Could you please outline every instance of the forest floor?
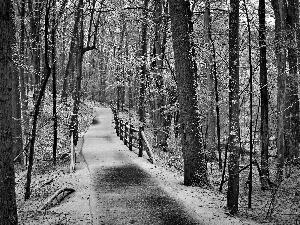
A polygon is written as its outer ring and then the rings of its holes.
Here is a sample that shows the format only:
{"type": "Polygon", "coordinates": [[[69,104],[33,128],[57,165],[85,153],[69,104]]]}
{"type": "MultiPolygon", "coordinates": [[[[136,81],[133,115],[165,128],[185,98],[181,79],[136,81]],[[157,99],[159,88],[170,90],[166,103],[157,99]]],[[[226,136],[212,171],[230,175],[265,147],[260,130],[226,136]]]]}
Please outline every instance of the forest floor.
{"type": "MultiPolygon", "coordinates": [[[[70,158],[59,159],[55,167],[51,161],[36,163],[32,179],[32,191],[31,198],[25,202],[23,199],[23,189],[26,175],[21,174],[16,178],[17,182],[16,190],[17,194],[17,199],[19,224],[27,224],[38,225],[43,224],[48,225],[53,224],[92,224],[89,202],[89,183],[90,181],[87,168],[82,156],[79,152],[83,144],[83,138],[80,138],[78,146],[76,168],[76,172],[70,173],[70,158]],[[40,209],[48,199],[58,190],[65,187],[72,188],[76,191],[69,195],[62,201],[52,205],[44,210],[40,210],[40,209]]],[[[27,170],[22,173],[26,174],[27,170]]]]}
{"type": "MultiPolygon", "coordinates": [[[[264,210],[270,199],[270,193],[258,191],[258,188],[254,188],[254,208],[249,210],[245,207],[246,197],[242,189],[240,212],[237,216],[231,216],[225,211],[226,195],[213,188],[206,189],[195,187],[187,187],[183,185],[182,172],[175,166],[170,166],[169,162],[173,157],[156,153],[157,165],[149,163],[147,156],[141,158],[137,157],[137,150],[130,152],[121,142],[113,131],[112,116],[110,112],[100,118],[96,123],[94,119],[87,134],[80,139],[77,150],[76,172],[70,174],[68,157],[60,157],[55,167],[51,161],[37,161],[33,175],[31,200],[23,201],[23,190],[26,172],[17,168],[16,184],[19,224],[117,224],[168,224],[172,225],[187,224],[255,224],[297,224],[295,220],[290,220],[291,216],[287,215],[265,220],[262,207],[264,210]],[[124,194],[124,190],[116,190],[111,182],[116,182],[113,176],[103,176],[103,171],[110,172],[106,169],[114,164],[113,174],[117,173],[115,169],[121,165],[134,165],[137,170],[132,171],[136,176],[144,175],[150,187],[158,186],[151,191],[159,194],[160,205],[152,201],[152,207],[159,209],[165,214],[167,208],[178,206],[179,212],[183,212],[183,217],[187,216],[198,223],[173,223],[168,221],[153,223],[140,222],[134,215],[130,221],[123,218],[123,222],[105,220],[105,216],[111,215],[115,220],[117,215],[123,212],[118,203],[122,202],[120,198],[115,199],[111,205],[108,196],[113,191],[124,194]],[[45,201],[58,190],[64,187],[74,188],[75,192],[71,194],[62,201],[46,210],[39,210],[45,201]],[[104,156],[110,154],[104,141],[114,142],[114,162],[110,165],[106,165],[104,156]],[[106,134],[100,138],[93,135],[87,135],[93,128],[96,135],[98,128],[106,134]],[[89,143],[97,140],[99,148],[94,151],[89,143]],[[104,179],[104,183],[94,181],[95,173],[99,180],[104,179]],[[106,127],[101,127],[104,123],[106,127]],[[161,206],[165,203],[166,207],[161,206]],[[83,154],[80,153],[83,148],[83,154]],[[108,184],[109,188],[105,188],[108,184]],[[97,171],[97,173],[90,172],[97,171]]],[[[290,210],[290,205],[283,201],[283,205],[279,203],[277,198],[276,210],[280,207],[290,210]]],[[[121,205],[132,207],[132,203],[124,201],[121,205]]],[[[210,164],[211,172],[217,170],[216,165],[210,164]]],[[[218,179],[211,176],[212,185],[218,179]]],[[[138,206],[145,206],[145,200],[138,206]]],[[[241,177],[247,177],[246,171],[241,177]]],[[[140,190],[147,189],[146,185],[140,190]]],[[[155,217],[161,215],[153,213],[155,217]]],[[[136,180],[132,182],[141,183],[136,180]]]]}
{"type": "Polygon", "coordinates": [[[79,118],[79,134],[80,136],[76,150],[77,154],[76,171],[70,174],[70,158],[69,154],[70,150],[69,123],[70,113],[72,112],[71,103],[65,107],[61,107],[59,113],[59,135],[57,160],[56,165],[53,165],[52,158],[52,136],[53,138],[51,118],[52,118],[51,111],[51,101],[45,98],[44,110],[40,113],[37,138],[35,150],[35,159],[32,173],[31,190],[31,196],[29,200],[24,201],[24,187],[26,180],[27,171],[24,166],[15,163],[16,177],[16,192],[19,224],[31,224],[35,225],[48,224],[92,224],[89,202],[89,184],[90,180],[88,176],[89,173],[81,152],[84,141],[84,134],[91,124],[93,117],[93,109],[94,103],[89,102],[85,102],[80,105],[79,118]],[[40,209],[48,199],[56,192],[63,188],[73,188],[75,191],[60,202],[58,201],[53,201],[53,204],[43,210],[40,209]]]}

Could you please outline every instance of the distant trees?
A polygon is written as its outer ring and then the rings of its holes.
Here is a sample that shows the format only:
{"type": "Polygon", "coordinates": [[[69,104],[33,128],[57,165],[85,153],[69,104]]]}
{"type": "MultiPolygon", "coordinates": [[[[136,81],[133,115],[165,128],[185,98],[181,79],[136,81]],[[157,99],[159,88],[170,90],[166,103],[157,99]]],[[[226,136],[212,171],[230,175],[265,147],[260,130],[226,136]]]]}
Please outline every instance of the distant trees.
{"type": "Polygon", "coordinates": [[[16,200],[15,187],[15,174],[13,160],[14,153],[13,150],[12,121],[12,80],[14,76],[19,76],[16,72],[16,66],[13,61],[13,48],[15,44],[15,32],[13,19],[14,15],[12,2],[9,0],[3,0],[0,4],[0,72],[0,143],[0,187],[0,218],[1,224],[10,224],[14,225],[18,224],[16,200]]]}

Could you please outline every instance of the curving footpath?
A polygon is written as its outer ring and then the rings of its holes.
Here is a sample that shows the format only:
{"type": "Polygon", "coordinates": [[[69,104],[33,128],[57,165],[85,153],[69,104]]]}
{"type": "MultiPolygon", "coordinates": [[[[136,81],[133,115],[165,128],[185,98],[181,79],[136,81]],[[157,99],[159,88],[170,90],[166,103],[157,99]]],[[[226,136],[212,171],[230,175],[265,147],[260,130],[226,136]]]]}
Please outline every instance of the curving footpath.
{"type": "Polygon", "coordinates": [[[91,189],[90,204],[93,217],[93,224],[114,225],[124,224],[149,225],[186,225],[201,224],[181,203],[164,191],[159,182],[137,164],[126,154],[127,148],[122,143],[116,135],[112,126],[112,114],[110,108],[94,108],[95,118],[89,129],[84,137],[84,143],[82,151],[90,172],[91,178],[91,189]]]}

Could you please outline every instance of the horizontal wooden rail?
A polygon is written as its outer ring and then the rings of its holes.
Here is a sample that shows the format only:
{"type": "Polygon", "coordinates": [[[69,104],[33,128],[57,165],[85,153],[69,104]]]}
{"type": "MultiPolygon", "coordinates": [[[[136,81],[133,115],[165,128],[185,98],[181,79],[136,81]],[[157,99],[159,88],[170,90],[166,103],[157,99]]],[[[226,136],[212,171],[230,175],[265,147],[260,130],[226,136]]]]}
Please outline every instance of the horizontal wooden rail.
{"type": "Polygon", "coordinates": [[[148,156],[151,163],[155,164],[155,160],[153,152],[151,146],[148,141],[144,132],[144,127],[142,126],[138,128],[134,127],[134,125],[128,122],[124,122],[118,115],[118,111],[112,105],[111,107],[113,114],[114,121],[116,133],[123,142],[129,149],[131,151],[132,151],[132,147],[134,147],[138,149],[138,156],[140,157],[144,156],[143,155],[144,148],[148,156]]]}

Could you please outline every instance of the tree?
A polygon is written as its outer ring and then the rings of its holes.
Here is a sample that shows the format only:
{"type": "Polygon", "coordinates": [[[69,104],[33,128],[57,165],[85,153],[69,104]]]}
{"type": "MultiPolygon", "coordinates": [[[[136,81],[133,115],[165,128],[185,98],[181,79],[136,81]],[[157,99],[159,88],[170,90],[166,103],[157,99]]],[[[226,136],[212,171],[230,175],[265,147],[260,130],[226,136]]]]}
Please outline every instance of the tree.
{"type": "Polygon", "coordinates": [[[206,148],[209,153],[211,158],[216,158],[215,154],[216,144],[216,128],[215,107],[215,96],[214,73],[213,75],[214,68],[213,57],[213,53],[211,49],[211,26],[210,5],[210,1],[206,0],[205,3],[204,23],[205,33],[205,43],[209,46],[209,50],[206,59],[206,64],[205,66],[209,92],[209,108],[207,118],[208,123],[207,126],[208,126],[207,131],[207,143],[206,148]]]}
{"type": "Polygon", "coordinates": [[[295,62],[294,63],[296,55],[293,49],[289,45],[293,43],[290,37],[293,34],[291,24],[291,14],[288,14],[288,3],[292,3],[285,0],[276,1],[272,0],[271,2],[275,16],[275,49],[277,61],[277,70],[278,74],[277,83],[277,132],[277,167],[276,182],[278,186],[281,183],[283,179],[284,162],[285,156],[291,157],[291,150],[293,139],[293,134],[297,128],[293,129],[292,122],[297,123],[297,118],[295,119],[293,111],[299,112],[299,107],[298,102],[292,102],[298,106],[298,108],[294,109],[291,99],[296,98],[296,96],[292,96],[295,88],[297,88],[297,85],[291,83],[294,79],[295,74],[293,74],[297,68],[295,62]],[[287,58],[289,62],[289,74],[287,74],[287,58]]]}
{"type": "Polygon", "coordinates": [[[286,138],[285,136],[286,144],[286,151],[285,156],[289,161],[299,154],[299,133],[299,108],[298,85],[298,67],[297,52],[299,49],[297,51],[297,25],[300,18],[296,16],[298,10],[299,0],[286,0],[286,19],[287,55],[288,71],[286,85],[287,85],[286,90],[287,90],[286,94],[285,111],[285,130],[286,138]]]}
{"type": "Polygon", "coordinates": [[[261,112],[260,138],[261,142],[261,170],[262,174],[261,179],[261,189],[263,190],[268,187],[269,172],[268,157],[269,133],[268,120],[268,84],[267,71],[266,48],[266,37],[265,4],[265,0],[259,0],[259,6],[258,10],[259,20],[259,36],[260,58],[260,90],[261,112]]]}
{"type": "Polygon", "coordinates": [[[41,66],[41,37],[40,33],[41,29],[41,16],[43,3],[39,1],[35,0],[29,0],[28,3],[28,8],[30,16],[30,25],[31,45],[32,62],[34,69],[34,77],[33,75],[34,85],[35,95],[34,97],[35,101],[38,96],[39,89],[41,78],[41,70],[40,72],[41,66]]]}
{"type": "Polygon", "coordinates": [[[13,142],[13,149],[14,155],[13,153],[14,158],[17,157],[17,162],[19,163],[23,163],[23,159],[22,155],[23,149],[22,126],[21,115],[20,88],[19,75],[16,70],[13,74],[15,75],[12,78],[12,122],[13,142]]]}
{"type": "Polygon", "coordinates": [[[139,97],[139,107],[138,111],[139,117],[140,122],[145,123],[145,102],[146,82],[146,72],[147,72],[146,68],[147,48],[147,28],[148,26],[147,21],[147,17],[148,11],[147,11],[149,0],[144,0],[144,4],[143,15],[144,17],[142,22],[141,47],[141,52],[142,62],[140,76],[140,85],[139,92],[140,90],[139,97]]]}
{"type": "Polygon", "coordinates": [[[249,98],[250,102],[249,107],[250,105],[250,109],[249,134],[249,140],[250,144],[249,155],[249,172],[248,181],[247,181],[249,185],[248,198],[248,208],[251,208],[252,202],[252,188],[253,184],[252,180],[253,174],[253,68],[252,57],[251,32],[250,20],[248,10],[248,8],[246,4],[246,0],[243,1],[244,5],[244,9],[246,16],[247,21],[248,37],[248,53],[249,57],[248,58],[250,70],[249,79],[249,98]]]}
{"type": "Polygon", "coordinates": [[[180,116],[181,141],[184,163],[184,185],[206,186],[208,182],[206,164],[206,157],[203,145],[203,138],[200,129],[200,121],[197,97],[196,93],[197,83],[196,79],[197,77],[197,70],[195,60],[192,56],[192,44],[190,34],[191,27],[190,18],[191,13],[190,8],[189,1],[181,0],[173,0],[169,2],[170,6],[171,29],[172,31],[173,45],[175,64],[175,69],[177,85],[180,116]]]}
{"type": "Polygon", "coordinates": [[[15,43],[15,34],[13,16],[14,18],[13,6],[11,0],[3,0],[0,4],[0,72],[0,140],[1,142],[0,149],[0,218],[1,224],[18,224],[16,200],[15,187],[15,176],[13,160],[13,150],[12,127],[11,121],[12,113],[12,85],[11,81],[12,77],[17,75],[14,68],[15,66],[12,60],[13,52],[13,46],[15,43]]]}
{"type": "MultiPolygon", "coordinates": [[[[19,71],[20,92],[21,96],[22,114],[22,119],[23,129],[22,127],[23,135],[24,139],[28,137],[29,133],[29,124],[28,105],[28,101],[26,84],[25,73],[25,43],[25,13],[26,9],[25,5],[25,0],[22,0],[20,4],[21,4],[20,17],[21,22],[20,26],[19,55],[20,59],[19,60],[19,71]]],[[[28,150],[27,147],[25,150],[24,159],[25,165],[27,162],[27,154],[28,150]]]]}
{"type": "Polygon", "coordinates": [[[153,20],[154,24],[154,33],[153,54],[152,65],[151,65],[154,78],[155,85],[154,86],[155,88],[152,94],[153,94],[154,98],[153,103],[153,115],[152,117],[154,129],[154,134],[157,147],[158,146],[165,150],[167,146],[167,141],[169,134],[170,117],[170,113],[166,113],[166,95],[164,91],[165,86],[164,82],[163,71],[165,49],[167,38],[167,15],[168,3],[162,0],[154,0],[154,16],[153,20]]]}
{"type": "Polygon", "coordinates": [[[230,211],[230,213],[235,214],[238,210],[239,183],[239,154],[240,144],[239,129],[240,131],[239,122],[239,0],[230,0],[229,25],[229,139],[228,154],[229,152],[228,161],[228,181],[227,202],[227,206],[230,211]]]}
{"type": "Polygon", "coordinates": [[[57,90],[56,85],[57,87],[56,80],[57,82],[56,65],[56,15],[56,2],[53,0],[52,3],[52,11],[53,9],[52,16],[52,33],[51,37],[52,47],[51,53],[52,63],[52,80],[53,104],[53,151],[52,149],[53,157],[53,163],[56,164],[57,147],[58,137],[58,126],[57,109],[56,111],[57,103],[57,90]]]}
{"type": "Polygon", "coordinates": [[[62,92],[61,97],[64,101],[65,101],[67,97],[68,81],[72,68],[74,61],[74,54],[76,50],[76,42],[78,34],[80,18],[80,7],[83,7],[83,2],[81,1],[79,1],[76,7],[74,22],[73,30],[71,39],[70,48],[68,54],[68,60],[65,71],[64,75],[62,92]]]}

